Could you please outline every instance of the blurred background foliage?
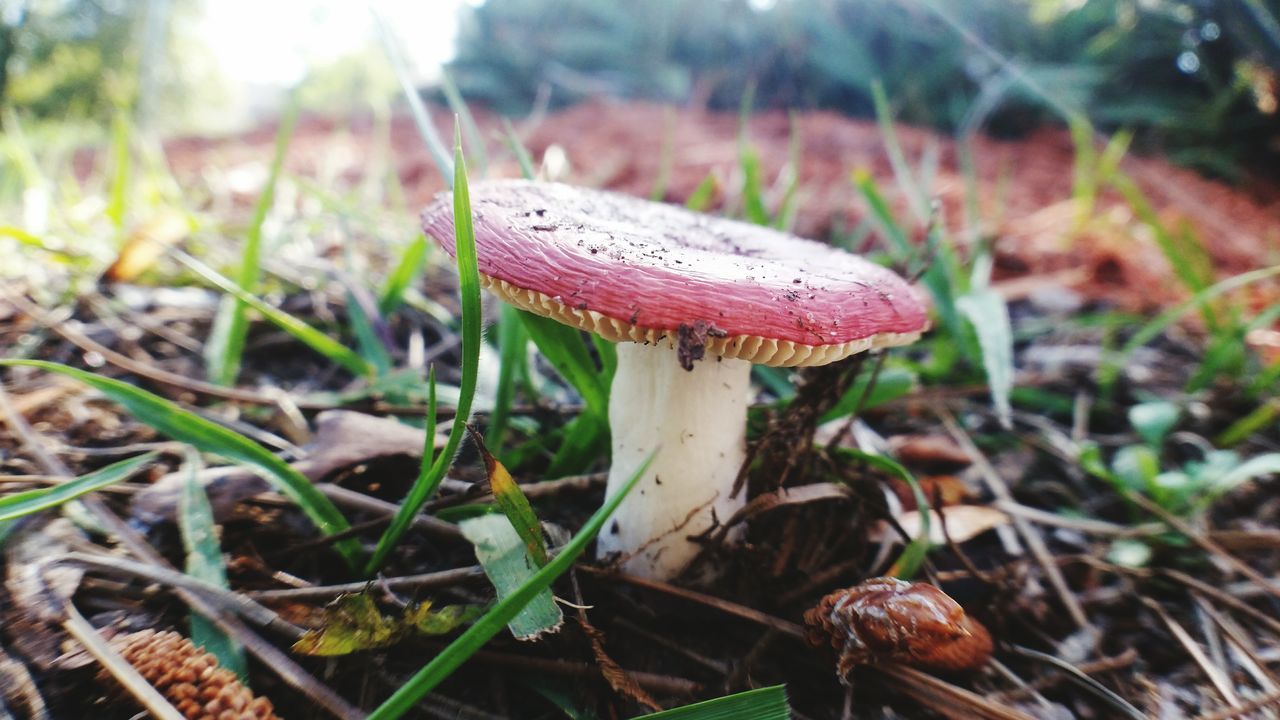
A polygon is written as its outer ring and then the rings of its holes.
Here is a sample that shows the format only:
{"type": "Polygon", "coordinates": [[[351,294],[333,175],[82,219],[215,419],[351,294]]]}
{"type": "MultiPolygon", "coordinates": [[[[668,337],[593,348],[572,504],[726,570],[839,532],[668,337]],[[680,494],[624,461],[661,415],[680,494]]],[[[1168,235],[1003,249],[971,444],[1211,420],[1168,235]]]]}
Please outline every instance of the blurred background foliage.
{"type": "MultiPolygon", "coordinates": [[[[751,92],[757,108],[829,109],[857,116],[872,116],[872,82],[883,81],[898,120],[963,134],[980,128],[998,135],[1019,135],[1045,122],[1080,115],[1101,129],[1133,128],[1140,147],[1160,149],[1176,161],[1219,176],[1238,179],[1241,168],[1280,169],[1280,116],[1277,112],[1277,72],[1280,60],[1280,0],[646,0],[488,0],[462,4],[457,52],[447,70],[467,100],[506,114],[520,115],[602,96],[663,101],[731,111],[751,92]]],[[[0,5],[0,103],[26,118],[105,120],[120,108],[183,129],[182,118],[209,116],[220,105],[217,59],[199,39],[200,0],[1,0],[0,5]]],[[[366,48],[312,67],[298,89],[304,109],[333,113],[389,102],[397,83],[373,41],[366,48]]],[[[398,29],[407,44],[415,43],[415,28],[398,29]]]]}
{"type": "Polygon", "coordinates": [[[194,37],[202,6],[199,0],[0,0],[0,103],[28,118],[104,122],[122,108],[147,117],[185,115],[218,98],[217,61],[194,37]]]}
{"type": "Polygon", "coordinates": [[[936,0],[739,0],[620,2],[609,0],[490,0],[464,11],[456,59],[447,67],[465,97],[512,115],[569,104],[590,96],[611,95],[734,109],[751,87],[758,108],[824,108],[860,116],[872,115],[871,83],[882,80],[900,120],[962,133],[980,126],[997,134],[1016,134],[1063,115],[1084,115],[1101,128],[1133,127],[1141,143],[1164,148],[1176,161],[1230,177],[1245,157],[1261,166],[1280,157],[1280,119],[1276,112],[1276,72],[1280,65],[1280,3],[1276,0],[969,0],[959,3],[936,0]]]}

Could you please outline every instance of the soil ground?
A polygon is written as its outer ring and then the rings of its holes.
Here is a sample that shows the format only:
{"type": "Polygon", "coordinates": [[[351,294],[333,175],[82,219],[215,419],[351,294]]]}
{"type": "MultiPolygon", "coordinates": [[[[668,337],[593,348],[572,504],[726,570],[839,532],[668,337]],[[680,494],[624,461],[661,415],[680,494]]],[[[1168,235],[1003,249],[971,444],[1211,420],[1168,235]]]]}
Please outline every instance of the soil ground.
{"type": "MultiPolygon", "coordinates": [[[[981,509],[948,522],[952,543],[933,553],[927,575],[992,630],[997,660],[977,673],[945,673],[931,680],[891,666],[855,670],[848,687],[836,681],[833,657],[796,636],[804,612],[827,594],[886,568],[870,529],[910,511],[914,501],[888,477],[787,434],[786,420],[816,409],[840,374],[805,373],[792,415],[761,412],[757,428],[774,427],[788,443],[765,455],[788,463],[752,473],[752,493],[769,493],[774,472],[789,472],[793,486],[839,481],[852,489],[805,504],[782,503],[752,519],[747,544],[715,555],[722,574],[691,589],[638,583],[586,564],[555,586],[570,619],[560,634],[533,645],[499,636],[421,706],[420,717],[533,718],[565,716],[564,706],[590,708],[603,718],[634,716],[653,698],[664,707],[768,684],[786,683],[798,718],[992,717],[1121,717],[1134,706],[1151,717],[1276,718],[1280,637],[1274,580],[1280,570],[1280,499],[1274,479],[1246,483],[1186,527],[1121,497],[1081,470],[1076,455],[1087,438],[1110,452],[1137,442],[1125,414],[1138,401],[1169,398],[1183,408],[1170,460],[1186,461],[1253,407],[1238,384],[1226,380],[1186,393],[1201,358],[1201,329],[1177,325],[1131,358],[1110,397],[1100,394],[1095,375],[1112,330],[1074,319],[1121,309],[1147,317],[1187,297],[1152,222],[1112,190],[1088,207],[1076,185],[1076,148],[1066,130],[1046,129],[1016,142],[972,138],[970,174],[961,171],[955,142],[926,131],[898,127],[901,147],[940,217],[963,243],[992,242],[998,287],[1009,300],[1016,331],[1018,384],[1039,399],[1018,405],[1011,431],[1000,427],[981,386],[927,386],[864,414],[865,430],[880,435],[938,501],[981,509]],[[1119,563],[1114,549],[1125,538],[1152,552],[1144,563],[1119,563]]],[[[516,125],[536,159],[558,145],[569,163],[559,178],[648,197],[665,173],[664,200],[682,203],[709,174],[718,179],[714,207],[732,203],[740,183],[737,117],[600,101],[516,125]]],[[[866,248],[876,241],[851,176],[866,169],[903,218],[912,213],[875,124],[824,114],[765,114],[751,118],[747,132],[771,187],[788,166],[793,133],[800,138],[798,233],[866,248]]],[[[234,591],[254,595],[290,624],[309,626],[325,621],[321,608],[350,577],[289,504],[242,477],[213,489],[234,591]],[[286,600],[267,591],[304,589],[286,600]]],[[[127,718],[138,712],[61,631],[59,615],[38,611],[47,590],[24,584],[21,569],[41,554],[115,547],[107,536],[44,517],[26,522],[26,544],[6,546],[3,649],[29,670],[53,717],[127,718]]],[[[1151,205],[1161,227],[1193,230],[1218,279],[1280,261],[1280,191],[1261,183],[1237,190],[1152,158],[1128,156],[1121,165],[1151,205]]],[[[45,444],[78,474],[162,438],[83,389],[31,373],[12,373],[8,391],[29,432],[5,425],[3,472],[34,482],[51,472],[38,451],[45,444]]],[[[100,314],[100,298],[85,298],[73,311],[86,337],[150,367],[200,378],[199,356],[182,342],[206,336],[214,308],[204,300],[180,309],[153,302],[132,317],[161,333],[133,331],[100,314]]],[[[165,582],[100,567],[79,580],[73,603],[96,626],[114,632],[187,627],[187,607],[165,582]]],[[[318,683],[367,710],[404,682],[444,641],[418,638],[333,659],[294,658],[318,683]]],[[[307,119],[300,124],[285,166],[301,177],[359,180],[380,146],[372,122],[307,119]]],[[[251,340],[241,387],[340,391],[351,379],[265,331],[251,340]]],[[[86,345],[38,307],[0,305],[0,345],[20,346],[44,337],[38,356],[121,373],[119,362],[86,345]]],[[[262,166],[271,155],[272,127],[240,137],[171,141],[165,152],[177,178],[262,166]]],[[[171,562],[182,563],[181,543],[163,498],[152,506],[159,471],[103,495],[102,507],[126,520],[171,562]]],[[[286,453],[309,438],[323,403],[295,407],[263,392],[226,417],[286,453]]],[[[359,456],[325,474],[326,483],[390,502],[401,497],[418,468],[410,453],[359,456]]],[[[412,122],[399,116],[389,125],[393,163],[408,207],[423,207],[442,186],[412,122]]],[[[446,530],[424,528],[394,557],[385,577],[400,578],[471,566],[471,547],[446,530]]],[[[482,604],[489,587],[475,574],[443,581],[374,582],[370,593],[387,614],[414,600],[482,604]]],[[[540,492],[528,486],[541,519],[573,531],[601,501],[599,475],[540,492]]],[[[249,666],[252,685],[289,718],[325,717],[315,687],[299,689],[257,660],[249,666]]],[[[448,327],[417,317],[392,327],[398,342],[421,330],[446,379],[458,353],[448,327]]],[[[171,378],[131,370],[121,376],[171,398],[213,406],[213,399],[171,378]]],[[[466,503],[481,475],[474,454],[462,455],[441,503],[466,503]]],[[[341,312],[341,301],[317,292],[287,298],[289,310],[309,319],[341,312]]],[[[376,538],[386,518],[370,506],[345,505],[365,542],[376,538]]],[[[576,411],[541,403],[520,409],[529,421],[548,429],[576,411]]],[[[1280,449],[1280,437],[1267,426],[1235,449],[1247,456],[1280,449]]],[[[1255,310],[1276,302],[1280,284],[1256,285],[1246,302],[1255,310]]],[[[490,150],[489,177],[517,176],[513,157],[490,150]]],[[[480,128],[500,148],[498,119],[481,114],[480,128]]],[[[427,289],[444,307],[455,305],[447,282],[427,289]]],[[[1248,338],[1261,351],[1274,351],[1270,333],[1248,338]]],[[[12,707],[32,707],[18,691],[5,696],[12,707]]],[[[257,190],[232,193],[243,211],[257,190]]],[[[180,458],[161,443],[170,470],[180,458]]],[[[927,216],[911,227],[923,239],[927,216]]]]}

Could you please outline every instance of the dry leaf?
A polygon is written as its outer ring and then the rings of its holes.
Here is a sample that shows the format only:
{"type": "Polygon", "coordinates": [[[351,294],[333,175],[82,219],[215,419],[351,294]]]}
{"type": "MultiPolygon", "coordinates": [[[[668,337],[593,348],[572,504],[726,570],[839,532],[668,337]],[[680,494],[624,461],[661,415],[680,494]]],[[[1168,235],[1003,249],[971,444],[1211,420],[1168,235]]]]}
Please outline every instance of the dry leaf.
{"type": "MultiPolygon", "coordinates": [[[[966,505],[944,507],[940,512],[945,519],[947,532],[952,540],[958,543],[962,543],[987,531],[1008,523],[1011,519],[1004,512],[988,506],[966,505]]],[[[916,537],[920,532],[922,515],[917,509],[903,513],[897,520],[910,537],[916,537]]],[[[871,535],[872,542],[897,539],[899,534],[886,522],[881,522],[871,535]]],[[[946,540],[939,517],[935,513],[930,519],[930,542],[936,545],[945,544],[946,540]]]]}
{"type": "Polygon", "coordinates": [[[871,578],[860,584],[828,595],[804,615],[807,639],[815,646],[827,645],[840,651],[837,674],[848,685],[850,673],[856,666],[900,663],[950,672],[976,670],[987,663],[993,651],[992,639],[986,628],[939,588],[927,583],[913,583],[890,577],[871,578]]]}
{"type": "Polygon", "coordinates": [[[942,435],[899,435],[888,439],[892,453],[902,464],[915,468],[933,468],[944,465],[946,470],[956,470],[967,466],[972,462],[967,452],[948,436],[942,435]]]}
{"type": "MultiPolygon", "coordinates": [[[[918,481],[924,496],[931,505],[939,504],[944,507],[957,505],[972,498],[974,493],[967,483],[955,475],[932,475],[920,477],[918,481]]],[[[909,484],[897,477],[889,477],[885,481],[901,502],[904,509],[911,510],[917,509],[916,499],[909,484]]]]}
{"type": "Polygon", "coordinates": [[[147,270],[171,247],[186,237],[191,227],[185,215],[173,210],[163,210],[160,214],[137,226],[126,239],[116,259],[106,271],[104,277],[111,282],[130,282],[147,270]]]}
{"type": "Polygon", "coordinates": [[[322,627],[307,631],[293,646],[292,651],[308,655],[329,656],[343,655],[362,650],[381,648],[393,645],[413,632],[431,635],[444,634],[479,616],[481,608],[470,606],[447,606],[433,611],[430,602],[408,607],[400,617],[382,614],[368,594],[343,595],[325,607],[322,627]]]}

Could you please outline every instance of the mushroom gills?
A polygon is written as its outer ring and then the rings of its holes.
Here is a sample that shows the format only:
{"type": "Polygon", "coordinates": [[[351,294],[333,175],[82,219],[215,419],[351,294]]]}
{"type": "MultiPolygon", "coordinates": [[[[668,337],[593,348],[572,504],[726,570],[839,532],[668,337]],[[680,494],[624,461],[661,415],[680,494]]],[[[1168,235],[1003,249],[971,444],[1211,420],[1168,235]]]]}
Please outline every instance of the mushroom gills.
{"type": "Polygon", "coordinates": [[[751,362],[707,356],[687,372],[679,364],[676,350],[668,341],[651,345],[620,343],[617,349],[617,368],[610,395],[609,417],[612,436],[612,462],[606,491],[611,497],[656,450],[653,462],[601,533],[597,547],[601,559],[618,552],[624,572],[663,580],[675,577],[697,555],[701,546],[687,538],[702,534],[717,521],[723,523],[745,504],[745,491],[734,498],[728,496],[745,455],[746,412],[752,395],[750,380],[751,362]]]}

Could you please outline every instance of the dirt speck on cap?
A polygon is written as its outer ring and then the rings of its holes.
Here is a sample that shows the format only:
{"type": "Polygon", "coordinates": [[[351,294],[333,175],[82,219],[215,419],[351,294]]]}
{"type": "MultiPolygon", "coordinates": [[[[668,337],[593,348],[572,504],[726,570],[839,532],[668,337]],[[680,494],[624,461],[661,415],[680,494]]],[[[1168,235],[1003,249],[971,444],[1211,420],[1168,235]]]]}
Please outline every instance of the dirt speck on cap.
{"type": "Polygon", "coordinates": [[[691,323],[683,323],[678,326],[677,353],[681,367],[687,371],[692,371],[694,362],[702,359],[705,355],[705,345],[708,337],[715,338],[725,337],[727,332],[704,320],[698,320],[691,323]]]}

